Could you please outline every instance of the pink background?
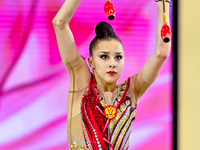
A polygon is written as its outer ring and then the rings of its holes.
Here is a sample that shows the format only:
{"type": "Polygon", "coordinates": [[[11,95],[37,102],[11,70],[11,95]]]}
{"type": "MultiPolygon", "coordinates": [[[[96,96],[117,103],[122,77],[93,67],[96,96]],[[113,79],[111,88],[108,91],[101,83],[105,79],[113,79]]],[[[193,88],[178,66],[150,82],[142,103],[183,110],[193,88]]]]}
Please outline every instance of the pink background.
{"type": "MultiPolygon", "coordinates": [[[[67,126],[67,95],[69,84],[69,76],[61,59],[59,53],[54,30],[51,21],[65,0],[1,0],[0,3],[0,150],[68,150],[66,124],[67,126]]],[[[96,24],[101,21],[107,21],[112,24],[117,35],[122,39],[125,49],[125,54],[126,60],[123,74],[119,81],[120,82],[140,71],[147,59],[155,52],[156,42],[157,10],[156,3],[152,0],[112,0],[116,8],[117,13],[116,18],[112,21],[107,20],[103,8],[106,0],[83,0],[71,21],[70,26],[80,53],[87,59],[89,52],[89,44],[94,36],[94,29],[96,24]]],[[[130,143],[130,149],[139,150],[171,150],[173,145],[173,89],[172,85],[173,79],[172,64],[172,53],[170,57],[165,63],[158,78],[142,98],[139,104],[135,122],[131,136],[130,143]]]]}

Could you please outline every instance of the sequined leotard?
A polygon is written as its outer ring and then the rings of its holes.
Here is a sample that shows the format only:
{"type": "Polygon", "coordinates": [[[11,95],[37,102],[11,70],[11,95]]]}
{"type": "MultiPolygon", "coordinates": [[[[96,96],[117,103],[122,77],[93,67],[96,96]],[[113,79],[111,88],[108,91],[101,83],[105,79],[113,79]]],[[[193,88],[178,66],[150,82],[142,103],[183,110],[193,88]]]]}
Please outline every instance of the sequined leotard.
{"type": "Polygon", "coordinates": [[[68,139],[70,145],[70,149],[75,149],[108,150],[124,150],[128,149],[129,145],[129,139],[133,124],[134,123],[137,106],[135,102],[133,105],[133,103],[129,89],[130,82],[130,78],[123,83],[119,86],[117,94],[115,96],[112,106],[116,108],[117,115],[112,119],[108,119],[105,114],[105,110],[107,106],[106,102],[103,97],[100,93],[96,84],[94,75],[91,75],[91,78],[87,88],[85,89],[81,105],[81,113],[72,118],[68,120],[68,139]],[[71,134],[69,137],[69,130],[71,130],[71,134]],[[69,127],[71,123],[70,128],[69,127]]]}

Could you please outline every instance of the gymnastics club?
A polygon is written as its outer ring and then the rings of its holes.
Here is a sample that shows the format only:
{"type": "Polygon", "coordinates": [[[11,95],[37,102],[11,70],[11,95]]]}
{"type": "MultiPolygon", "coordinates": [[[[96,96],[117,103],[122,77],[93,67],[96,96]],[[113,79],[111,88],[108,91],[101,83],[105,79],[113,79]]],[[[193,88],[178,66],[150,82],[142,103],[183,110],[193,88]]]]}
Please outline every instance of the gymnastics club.
{"type": "Polygon", "coordinates": [[[168,43],[171,39],[171,35],[172,35],[170,27],[167,25],[166,9],[166,4],[165,6],[166,2],[166,0],[163,0],[163,10],[164,20],[164,24],[162,28],[161,29],[161,37],[165,43],[168,43]]]}
{"type": "Polygon", "coordinates": [[[115,18],[116,12],[115,8],[113,4],[110,0],[106,0],[106,2],[104,6],[104,10],[106,15],[109,20],[113,20],[115,18]]]}

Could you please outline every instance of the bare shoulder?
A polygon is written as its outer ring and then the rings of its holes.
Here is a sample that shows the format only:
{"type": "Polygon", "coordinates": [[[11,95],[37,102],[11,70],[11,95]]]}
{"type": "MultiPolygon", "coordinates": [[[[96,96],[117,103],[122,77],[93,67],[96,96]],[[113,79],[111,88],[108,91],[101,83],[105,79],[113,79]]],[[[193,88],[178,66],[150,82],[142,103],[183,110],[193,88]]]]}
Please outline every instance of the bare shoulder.
{"type": "Polygon", "coordinates": [[[149,84],[146,82],[145,81],[141,73],[142,72],[138,73],[134,75],[130,78],[130,89],[129,87],[131,94],[132,92],[132,95],[134,98],[137,104],[138,104],[141,98],[145,93],[150,86],[152,84],[149,84]]]}
{"type": "Polygon", "coordinates": [[[133,103],[134,105],[137,101],[138,90],[137,85],[137,80],[136,82],[138,74],[136,74],[134,75],[131,77],[130,76],[130,80],[128,94],[131,98],[133,103]]]}
{"type": "Polygon", "coordinates": [[[139,73],[136,74],[131,77],[130,78],[130,84],[129,88],[131,92],[137,92],[139,90],[138,83],[138,79],[139,73]]]}
{"type": "Polygon", "coordinates": [[[65,65],[69,74],[70,78],[70,91],[78,91],[83,89],[88,85],[91,75],[90,69],[89,68],[84,58],[80,55],[78,55],[75,59],[69,62],[65,63],[65,65]]]}

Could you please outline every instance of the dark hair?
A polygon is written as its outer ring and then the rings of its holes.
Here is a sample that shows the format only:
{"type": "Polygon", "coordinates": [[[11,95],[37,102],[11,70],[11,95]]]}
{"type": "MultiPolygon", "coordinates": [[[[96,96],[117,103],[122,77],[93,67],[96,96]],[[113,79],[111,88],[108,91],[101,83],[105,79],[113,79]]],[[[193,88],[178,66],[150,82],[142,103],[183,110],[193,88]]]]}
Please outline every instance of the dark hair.
{"type": "Polygon", "coordinates": [[[112,26],[108,23],[104,21],[103,21],[99,23],[98,23],[95,29],[96,37],[91,41],[89,49],[90,51],[90,56],[92,56],[92,51],[93,49],[96,45],[99,40],[109,40],[114,39],[118,41],[122,44],[122,42],[120,38],[116,35],[112,26]]]}

